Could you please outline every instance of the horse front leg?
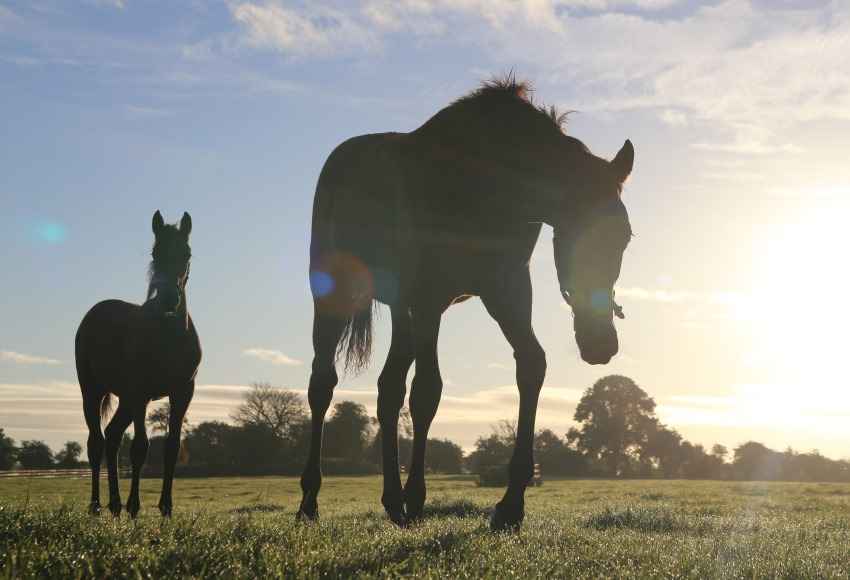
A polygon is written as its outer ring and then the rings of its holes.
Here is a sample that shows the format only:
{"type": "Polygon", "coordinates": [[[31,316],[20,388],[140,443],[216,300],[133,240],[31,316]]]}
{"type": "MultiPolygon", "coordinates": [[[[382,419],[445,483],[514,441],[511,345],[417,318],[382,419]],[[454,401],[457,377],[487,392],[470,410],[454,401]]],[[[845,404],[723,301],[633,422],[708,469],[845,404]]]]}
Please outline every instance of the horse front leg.
{"type": "Polygon", "coordinates": [[[382,503],[390,520],[399,525],[405,525],[404,500],[399,472],[398,453],[398,427],[399,413],[404,401],[406,390],[406,377],[414,358],[411,333],[411,322],[407,307],[395,306],[391,308],[392,320],[392,338],[388,357],[378,380],[378,397],[377,410],[381,433],[383,484],[382,503]]]}
{"type": "Polygon", "coordinates": [[[131,449],[132,479],[130,494],[128,498],[126,508],[131,518],[135,519],[140,510],[139,485],[140,473],[147,456],[149,445],[145,424],[147,408],[147,404],[145,403],[136,408],[133,413],[134,433],[131,449]]]}
{"type": "Polygon", "coordinates": [[[439,369],[437,347],[441,316],[444,308],[414,308],[413,313],[413,337],[416,366],[415,375],[412,383],[409,407],[414,430],[413,446],[408,477],[404,490],[406,511],[409,521],[421,518],[426,497],[425,470],[425,457],[428,433],[440,401],[443,385],[439,369]]]}
{"type": "Polygon", "coordinates": [[[185,388],[176,393],[169,395],[169,402],[170,410],[168,432],[164,446],[163,481],[161,494],[158,506],[162,517],[170,517],[173,509],[172,491],[174,474],[182,436],[182,427],[186,413],[193,397],[195,384],[193,379],[185,388]]]}
{"type": "Polygon", "coordinates": [[[525,269],[512,278],[508,284],[509,292],[501,289],[490,295],[482,295],[482,299],[489,313],[496,320],[513,350],[516,363],[516,377],[520,400],[515,447],[509,465],[509,485],[501,501],[496,505],[491,518],[491,528],[495,531],[518,530],[524,518],[524,492],[534,472],[533,443],[536,414],[540,391],[545,378],[546,366],[545,353],[535,336],[531,324],[531,286],[529,272],[525,269]]]}

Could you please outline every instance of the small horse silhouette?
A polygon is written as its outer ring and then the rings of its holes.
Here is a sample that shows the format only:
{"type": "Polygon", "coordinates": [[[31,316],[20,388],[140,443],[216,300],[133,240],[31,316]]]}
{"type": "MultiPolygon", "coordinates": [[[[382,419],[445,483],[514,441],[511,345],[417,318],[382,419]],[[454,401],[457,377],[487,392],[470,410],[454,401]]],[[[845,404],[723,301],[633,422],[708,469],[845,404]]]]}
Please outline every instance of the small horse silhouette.
{"type": "Polygon", "coordinates": [[[192,226],[190,214],[184,213],[179,226],[165,224],[158,210],[153,217],[152,225],[155,238],[147,299],[141,306],[117,300],[107,300],[97,304],[85,315],[76,334],[75,349],[77,373],[82,393],[84,414],[89,431],[88,456],[92,474],[90,514],[100,513],[99,474],[105,444],[110,498],[109,509],[114,516],[120,515],[121,505],[118,483],[117,459],[120,442],[130,422],[134,423],[134,436],[131,449],[132,482],[126,510],[134,519],[140,510],[139,479],[149,446],[145,425],[147,407],[150,401],[168,396],[170,405],[169,427],[165,445],[163,484],[159,507],[163,516],[170,516],[172,509],[172,484],[184,417],[193,396],[195,376],[201,359],[200,343],[187,306],[186,287],[189,275],[191,251],[188,241],[192,226]],[[112,393],[119,398],[118,408],[105,430],[105,440],[101,430],[101,421],[108,415],[112,393]]]}

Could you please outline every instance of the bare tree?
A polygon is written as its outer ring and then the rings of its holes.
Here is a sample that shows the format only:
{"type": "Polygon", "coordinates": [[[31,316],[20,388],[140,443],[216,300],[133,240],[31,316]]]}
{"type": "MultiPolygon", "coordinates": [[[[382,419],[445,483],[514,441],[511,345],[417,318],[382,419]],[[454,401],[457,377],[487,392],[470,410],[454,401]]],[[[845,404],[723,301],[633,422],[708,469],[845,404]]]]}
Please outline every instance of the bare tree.
{"type": "MultiPolygon", "coordinates": [[[[160,432],[164,435],[168,434],[169,426],[169,422],[171,411],[170,404],[167,400],[164,404],[154,408],[148,413],[146,421],[148,426],[154,434],[160,432]]],[[[183,425],[184,437],[189,427],[188,414],[185,414],[183,418],[183,425]]]]}
{"type": "Polygon", "coordinates": [[[244,397],[243,401],[232,415],[232,419],[238,424],[244,426],[257,425],[269,428],[275,436],[281,439],[291,439],[295,431],[307,418],[302,397],[297,393],[279,388],[267,383],[254,383],[244,397]]]}

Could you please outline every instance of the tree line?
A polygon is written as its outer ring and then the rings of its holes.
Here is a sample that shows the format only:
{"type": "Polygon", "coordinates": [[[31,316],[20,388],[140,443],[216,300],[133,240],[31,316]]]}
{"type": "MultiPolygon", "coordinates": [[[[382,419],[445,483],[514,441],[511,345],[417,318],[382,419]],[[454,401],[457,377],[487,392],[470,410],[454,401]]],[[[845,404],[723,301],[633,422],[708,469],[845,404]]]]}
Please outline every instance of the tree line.
{"type": "MultiPolygon", "coordinates": [[[[755,441],[747,441],[731,451],[718,443],[709,449],[690,442],[657,419],[655,401],[629,377],[611,375],[599,380],[583,394],[574,413],[575,426],[562,436],[549,429],[537,431],[534,444],[535,458],[544,476],[601,477],[646,477],[747,480],[850,481],[850,462],[831,460],[814,451],[802,454],[789,448],[781,453],[755,441]]],[[[309,416],[302,396],[264,383],[254,384],[231,415],[231,422],[211,421],[186,426],[179,468],[183,475],[223,475],[298,474],[304,463],[309,435],[309,416]]],[[[363,405],[349,401],[337,402],[325,424],[323,470],[328,474],[359,474],[380,472],[382,438],[376,418],[371,418],[363,405]]],[[[479,437],[472,452],[465,457],[460,446],[447,439],[429,439],[425,468],[434,473],[475,473],[496,484],[504,482],[515,439],[515,423],[502,421],[486,436],[479,437]]],[[[71,440],[55,455],[44,442],[31,440],[18,445],[0,429],[0,469],[81,468],[81,444],[71,440]]],[[[151,444],[146,469],[147,475],[157,475],[162,465],[162,444],[168,431],[168,405],[153,409],[148,416],[151,444]]],[[[400,415],[399,444],[400,458],[408,457],[412,446],[412,422],[405,408],[400,415]]],[[[121,466],[128,466],[131,437],[125,435],[119,454],[121,466]]]]}

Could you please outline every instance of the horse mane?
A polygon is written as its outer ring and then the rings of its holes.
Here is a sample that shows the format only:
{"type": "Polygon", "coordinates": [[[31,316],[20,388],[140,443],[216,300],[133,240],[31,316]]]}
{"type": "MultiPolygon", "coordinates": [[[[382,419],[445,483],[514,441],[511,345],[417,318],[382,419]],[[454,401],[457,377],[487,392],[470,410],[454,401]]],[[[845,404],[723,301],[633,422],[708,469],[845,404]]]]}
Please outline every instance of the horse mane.
{"type": "Polygon", "coordinates": [[[534,99],[534,88],[528,80],[517,80],[515,73],[511,71],[500,77],[494,77],[481,83],[479,87],[467,94],[455,100],[452,106],[459,105],[479,105],[485,107],[502,102],[516,102],[534,110],[549,121],[560,132],[564,132],[568,117],[574,111],[570,110],[563,111],[552,105],[548,106],[542,103],[536,103],[534,99]]]}

